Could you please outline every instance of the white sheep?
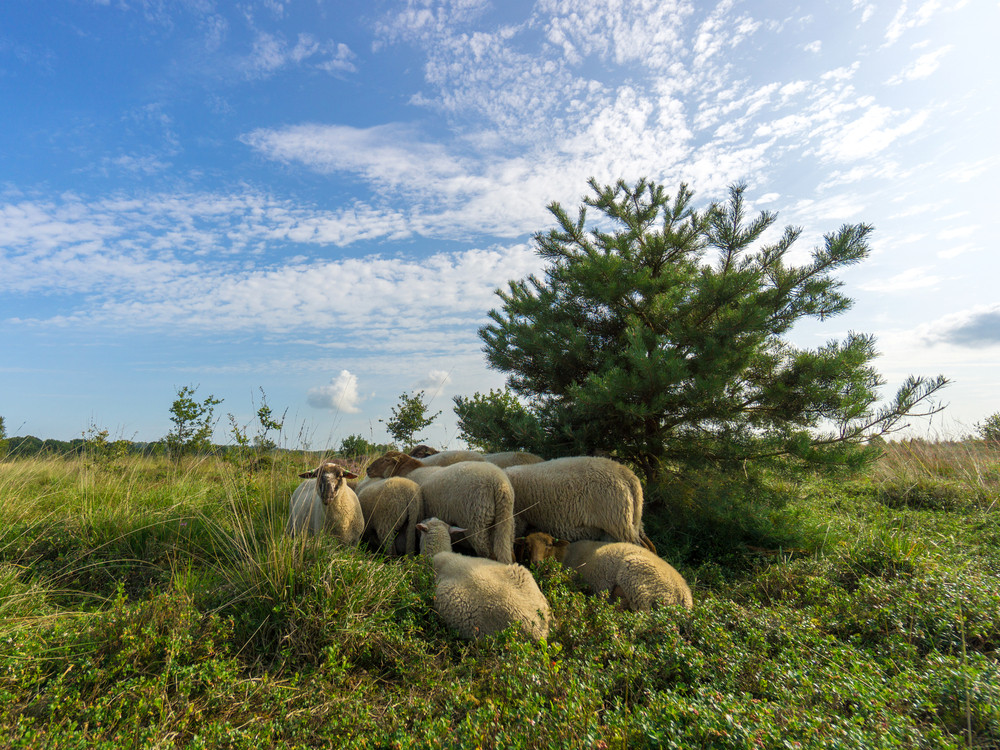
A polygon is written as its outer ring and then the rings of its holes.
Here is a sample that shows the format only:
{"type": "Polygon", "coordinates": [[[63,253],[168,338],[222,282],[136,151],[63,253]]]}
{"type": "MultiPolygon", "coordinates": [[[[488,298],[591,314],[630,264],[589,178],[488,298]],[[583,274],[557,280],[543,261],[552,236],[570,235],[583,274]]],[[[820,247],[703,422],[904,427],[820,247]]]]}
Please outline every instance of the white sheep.
{"type": "Polygon", "coordinates": [[[465,556],[451,551],[451,535],[465,530],[453,527],[435,517],[419,523],[421,555],[431,556],[435,575],[435,609],[446,623],[457,631],[461,637],[472,640],[495,633],[515,624],[534,641],[547,637],[551,613],[548,603],[531,574],[523,565],[505,564],[482,558],[465,556]]]}
{"type": "Polygon", "coordinates": [[[365,537],[373,536],[375,543],[391,554],[414,554],[416,550],[416,525],[423,516],[421,491],[419,485],[405,477],[395,477],[387,479],[365,479],[357,485],[357,494],[365,520],[365,537]]]}
{"type": "Polygon", "coordinates": [[[367,469],[368,477],[381,477],[404,476],[420,484],[424,515],[438,517],[468,530],[466,540],[477,554],[504,563],[513,563],[514,512],[514,492],[510,481],[502,469],[486,462],[464,462],[444,467],[426,466],[419,460],[397,451],[390,451],[370,464],[367,469]]]}
{"type": "Polygon", "coordinates": [[[484,461],[485,459],[482,453],[471,450],[455,450],[439,451],[429,446],[422,444],[413,448],[409,453],[411,457],[419,459],[427,466],[446,466],[465,461],[484,461]]]}
{"type": "Polygon", "coordinates": [[[591,589],[598,593],[607,592],[612,600],[621,600],[628,609],[635,611],[646,611],[656,604],[681,605],[689,609],[694,605],[691,591],[682,575],[668,563],[649,550],[627,543],[583,540],[570,543],[565,540],[556,540],[548,534],[537,532],[528,535],[524,541],[528,560],[534,562],[551,556],[570,568],[576,570],[591,589]]]}
{"type": "Polygon", "coordinates": [[[547,532],[564,540],[599,539],[605,536],[613,540],[641,545],[655,552],[653,546],[644,533],[642,524],[643,492],[639,479],[630,469],[612,460],[599,457],[581,456],[555,459],[539,463],[509,467],[504,470],[514,487],[516,536],[521,536],[526,528],[547,532]]]}
{"type": "Polygon", "coordinates": [[[325,462],[315,470],[298,474],[305,480],[295,489],[290,502],[290,513],[285,532],[292,535],[305,531],[313,534],[328,533],[347,545],[356,545],[362,536],[364,525],[364,518],[358,497],[347,484],[347,480],[358,476],[335,462],[325,462]]]}
{"type": "Polygon", "coordinates": [[[505,452],[487,453],[483,455],[484,460],[502,468],[507,468],[511,466],[533,464],[545,461],[541,457],[526,451],[507,451],[505,452]]]}

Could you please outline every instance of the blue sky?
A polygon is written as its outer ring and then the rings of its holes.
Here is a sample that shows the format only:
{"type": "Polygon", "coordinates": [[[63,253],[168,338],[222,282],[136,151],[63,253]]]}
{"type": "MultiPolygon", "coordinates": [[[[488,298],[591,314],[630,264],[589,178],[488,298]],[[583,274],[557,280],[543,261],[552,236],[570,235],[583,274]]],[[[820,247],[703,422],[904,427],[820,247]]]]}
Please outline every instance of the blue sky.
{"type": "Polygon", "coordinates": [[[5,0],[0,7],[0,404],[9,434],[71,439],[94,425],[120,437],[153,441],[169,431],[169,406],[182,385],[224,399],[216,413],[249,420],[263,388],[273,409],[287,412],[286,443],[335,448],[349,434],[386,440],[383,424],[401,393],[423,389],[440,419],[423,434],[434,444],[458,446],[451,397],[502,386],[503,374],[487,370],[476,331],[497,302],[493,289],[542,268],[529,238],[551,226],[548,202],[576,208],[592,175],[602,182],[648,176],[673,188],[686,180],[703,203],[724,198],[727,185],[745,180],[754,208],[777,211],[778,226],[801,225],[797,261],[846,221],[874,224],[871,258],[841,275],[854,309],[837,318],[796,328],[795,343],[814,347],[852,330],[877,334],[888,394],[909,374],[950,377],[944,414],[914,423],[919,434],[960,435],[1000,407],[1000,228],[990,179],[1000,166],[997,143],[1000,4],[985,0],[766,2],[657,0],[407,1],[5,0]]]}

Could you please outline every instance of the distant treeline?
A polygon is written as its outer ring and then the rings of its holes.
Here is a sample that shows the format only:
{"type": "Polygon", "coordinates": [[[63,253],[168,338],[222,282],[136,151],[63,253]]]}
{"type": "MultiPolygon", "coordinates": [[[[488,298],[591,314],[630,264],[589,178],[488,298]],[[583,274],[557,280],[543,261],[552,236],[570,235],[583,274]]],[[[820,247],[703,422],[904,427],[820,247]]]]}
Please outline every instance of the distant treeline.
{"type": "MultiPolygon", "coordinates": [[[[77,438],[67,441],[52,439],[41,439],[32,435],[7,438],[6,455],[12,458],[40,456],[38,455],[72,457],[84,455],[90,450],[99,450],[110,444],[105,443],[97,444],[93,441],[83,438],[77,438]]],[[[138,456],[167,456],[167,446],[164,441],[146,442],[137,442],[121,440],[113,442],[116,453],[138,456]]],[[[238,449],[233,446],[212,445],[206,454],[223,456],[238,449]]],[[[266,452],[280,453],[293,452],[280,448],[270,448],[266,452]]]]}
{"type": "MultiPolygon", "coordinates": [[[[41,455],[74,456],[84,454],[89,446],[93,446],[93,441],[82,438],[77,438],[67,441],[52,439],[41,439],[32,435],[7,438],[7,454],[11,457],[25,457],[41,455]]],[[[117,442],[130,455],[165,455],[165,446],[162,441],[152,442],[135,442],[122,440],[117,442]]]]}

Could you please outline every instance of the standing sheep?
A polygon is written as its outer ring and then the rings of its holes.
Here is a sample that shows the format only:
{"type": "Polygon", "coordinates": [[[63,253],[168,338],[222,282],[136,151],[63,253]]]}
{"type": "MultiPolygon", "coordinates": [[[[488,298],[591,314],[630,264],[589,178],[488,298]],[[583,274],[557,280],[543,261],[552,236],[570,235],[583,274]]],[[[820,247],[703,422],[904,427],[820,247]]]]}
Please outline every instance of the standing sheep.
{"type": "Polygon", "coordinates": [[[419,460],[397,451],[390,451],[370,464],[366,470],[370,478],[404,476],[416,482],[421,488],[424,515],[437,517],[467,529],[467,540],[477,554],[504,563],[513,563],[514,511],[514,492],[510,481],[501,469],[487,462],[464,462],[445,467],[426,466],[419,460]]]}
{"type": "Polygon", "coordinates": [[[565,566],[577,571],[592,590],[598,593],[607,591],[612,600],[620,599],[627,608],[633,611],[646,611],[656,604],[681,605],[689,609],[693,606],[692,594],[684,578],[667,562],[648,550],[632,544],[584,540],[570,543],[565,540],[556,540],[548,534],[537,532],[528,535],[524,542],[528,560],[535,562],[550,557],[557,559],[565,566]]]}
{"type": "Polygon", "coordinates": [[[431,518],[419,524],[421,554],[431,556],[436,578],[435,609],[446,623],[457,631],[461,637],[472,640],[501,631],[515,623],[529,637],[537,641],[547,636],[551,614],[549,604],[529,571],[519,564],[505,564],[481,558],[465,556],[451,551],[451,533],[465,531],[461,529],[449,529],[449,525],[436,518],[431,518]]]}
{"type": "Polygon", "coordinates": [[[363,514],[357,495],[347,484],[347,480],[358,477],[354,473],[333,462],[327,461],[315,470],[299,474],[299,477],[308,480],[301,483],[293,493],[290,504],[290,514],[285,533],[292,535],[305,531],[314,534],[322,532],[329,533],[346,545],[356,545],[362,536],[364,525],[363,514]]]}
{"type": "Polygon", "coordinates": [[[514,488],[516,533],[519,537],[527,527],[546,532],[569,541],[598,538],[605,535],[615,540],[643,546],[656,552],[642,528],[643,491],[638,477],[628,468],[612,460],[598,457],[581,456],[555,459],[539,463],[507,467],[505,471],[514,488]]]}
{"type": "Polygon", "coordinates": [[[365,479],[358,485],[357,493],[365,520],[365,536],[373,535],[377,544],[390,554],[414,554],[416,550],[416,526],[422,515],[421,491],[419,485],[405,477],[395,477],[387,479],[365,479]]]}

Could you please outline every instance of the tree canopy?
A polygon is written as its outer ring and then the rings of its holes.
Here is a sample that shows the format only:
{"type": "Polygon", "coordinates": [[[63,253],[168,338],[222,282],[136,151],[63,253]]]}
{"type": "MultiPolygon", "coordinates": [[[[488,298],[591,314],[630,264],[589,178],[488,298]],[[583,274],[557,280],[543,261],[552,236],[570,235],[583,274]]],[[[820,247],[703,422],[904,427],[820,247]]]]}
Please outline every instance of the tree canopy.
{"type": "Polygon", "coordinates": [[[731,186],[727,200],[695,211],[692,192],[683,184],[672,198],[663,186],[642,178],[633,185],[600,186],[594,179],[575,219],[556,202],[549,206],[558,227],[534,236],[537,253],[548,262],[543,276],[512,281],[497,293],[502,304],[479,331],[489,365],[507,374],[507,385],[526,405],[521,412],[499,402],[506,396],[456,398],[456,411],[467,441],[496,442],[497,435],[519,433],[523,447],[551,455],[606,452],[634,464],[650,478],[674,467],[709,463],[730,468],[750,462],[792,458],[814,464],[858,465],[866,459],[863,443],[868,438],[894,431],[921,403],[936,412],[932,399],[948,379],[910,376],[886,405],[878,405],[884,381],[871,364],[877,353],[873,335],[853,332],[813,349],[794,346],[786,336],[797,321],[809,318],[824,320],[850,309],[837,272],[868,257],[871,225],[850,223],[827,235],[804,265],[790,265],[787,256],[803,230],[792,226],[771,234],[777,215],[766,211],[749,216],[742,184],[731,186]],[[588,222],[587,209],[596,209],[598,219],[588,222]]]}

